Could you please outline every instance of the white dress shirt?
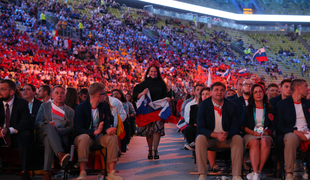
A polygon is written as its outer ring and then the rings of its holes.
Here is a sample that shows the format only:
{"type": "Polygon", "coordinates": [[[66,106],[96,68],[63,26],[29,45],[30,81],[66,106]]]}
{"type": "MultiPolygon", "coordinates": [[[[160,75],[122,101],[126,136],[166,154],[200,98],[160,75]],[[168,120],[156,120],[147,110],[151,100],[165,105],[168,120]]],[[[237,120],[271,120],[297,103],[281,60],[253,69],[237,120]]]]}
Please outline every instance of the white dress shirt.
{"type": "Polygon", "coordinates": [[[198,103],[196,99],[195,97],[195,99],[186,104],[184,114],[184,119],[187,124],[189,124],[190,118],[190,107],[193,105],[197,105],[198,103]]]}
{"type": "MultiPolygon", "coordinates": [[[[3,100],[4,109],[5,111],[4,112],[6,116],[6,104],[10,105],[9,106],[10,112],[10,118],[12,113],[13,104],[15,97],[14,95],[12,99],[12,100],[8,102],[4,102],[3,100]]],[[[12,127],[8,127],[10,131],[10,134],[14,134],[19,132],[18,131],[12,127]]],[[[3,128],[6,128],[6,122],[5,120],[3,128]]]]}

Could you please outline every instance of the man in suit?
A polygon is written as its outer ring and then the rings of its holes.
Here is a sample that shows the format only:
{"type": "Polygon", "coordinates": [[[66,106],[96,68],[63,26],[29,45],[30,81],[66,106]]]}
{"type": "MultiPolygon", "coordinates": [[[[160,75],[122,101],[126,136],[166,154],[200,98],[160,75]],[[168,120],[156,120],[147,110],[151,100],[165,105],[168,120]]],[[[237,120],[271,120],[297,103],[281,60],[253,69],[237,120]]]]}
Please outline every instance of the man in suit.
{"type": "Polygon", "coordinates": [[[77,180],[85,180],[86,176],[86,164],[88,160],[88,155],[90,146],[95,145],[100,145],[107,148],[107,158],[109,170],[108,179],[123,180],[123,179],[115,173],[115,165],[118,160],[118,138],[116,135],[116,128],[110,126],[110,120],[113,120],[111,113],[109,104],[105,103],[104,100],[107,95],[104,84],[100,83],[94,83],[89,86],[89,97],[87,99],[77,106],[75,114],[74,122],[75,134],[75,139],[74,144],[78,146],[78,161],[80,164],[80,174],[77,180]]]}
{"type": "Polygon", "coordinates": [[[242,117],[243,112],[244,108],[248,105],[248,100],[250,96],[251,90],[252,84],[253,86],[253,81],[249,79],[245,79],[242,84],[242,96],[241,96],[237,98],[232,100],[238,107],[239,116],[242,117]]]}
{"type": "Polygon", "coordinates": [[[29,159],[31,156],[31,151],[33,132],[33,125],[29,111],[28,106],[28,102],[25,100],[15,95],[16,89],[16,85],[13,81],[6,79],[8,80],[2,80],[0,84],[0,100],[2,101],[0,104],[0,144],[5,144],[10,147],[18,147],[21,161],[22,165],[22,180],[29,180],[31,179],[28,172],[29,159]]]}
{"type": "Polygon", "coordinates": [[[287,98],[287,97],[291,96],[291,88],[290,90],[291,81],[293,80],[289,79],[285,79],[283,80],[282,80],[280,85],[281,91],[281,95],[279,95],[270,99],[269,101],[272,106],[276,109],[277,107],[277,103],[282,100],[287,98]]]}
{"type": "Polygon", "coordinates": [[[51,169],[53,161],[54,154],[58,157],[61,167],[66,166],[70,158],[70,154],[65,154],[62,145],[69,146],[69,139],[68,135],[72,132],[73,126],[74,110],[68,106],[64,104],[64,101],[66,96],[65,92],[65,88],[59,85],[55,85],[52,91],[53,102],[48,102],[41,105],[38,113],[36,119],[35,126],[38,130],[37,129],[37,134],[40,139],[44,145],[44,172],[43,180],[51,180],[51,169]]]}
{"type": "Polygon", "coordinates": [[[244,146],[242,137],[238,134],[240,126],[240,117],[238,113],[238,107],[232,102],[224,98],[225,96],[226,87],[223,83],[219,82],[214,82],[211,87],[211,97],[203,101],[199,106],[197,118],[197,130],[196,147],[195,149],[197,158],[197,163],[199,176],[199,180],[206,180],[207,168],[208,170],[207,161],[208,156],[207,149],[210,147],[231,147],[232,166],[232,170],[233,180],[242,180],[241,175],[243,155],[244,146]]]}
{"type": "Polygon", "coordinates": [[[28,84],[24,86],[22,90],[23,90],[22,92],[23,98],[27,100],[28,102],[28,106],[30,114],[31,114],[33,124],[35,122],[36,116],[42,103],[42,102],[35,98],[36,89],[32,84],[28,84]]]}
{"type": "Polygon", "coordinates": [[[235,99],[239,97],[242,96],[242,89],[244,78],[239,78],[236,83],[237,92],[238,93],[232,96],[229,96],[226,98],[230,100],[235,99]]]}
{"type": "Polygon", "coordinates": [[[278,88],[279,88],[277,84],[273,83],[270,83],[267,87],[266,95],[267,93],[269,101],[270,99],[275,97],[278,96],[278,88]]]}
{"type": "Polygon", "coordinates": [[[51,87],[50,89],[49,85],[43,85],[39,87],[38,94],[39,99],[42,99],[42,103],[43,101],[44,103],[50,101],[51,101],[51,87]]]}
{"type": "Polygon", "coordinates": [[[301,130],[309,127],[307,126],[310,125],[310,102],[305,99],[308,93],[308,86],[306,81],[302,79],[294,79],[291,83],[292,96],[289,97],[277,103],[277,113],[278,117],[276,123],[276,128],[279,138],[283,138],[284,146],[284,156],[286,171],[287,177],[286,175],[286,180],[293,180],[294,164],[296,157],[296,153],[297,149],[300,145],[301,142],[308,141],[307,137],[304,135],[308,133],[301,130]]]}

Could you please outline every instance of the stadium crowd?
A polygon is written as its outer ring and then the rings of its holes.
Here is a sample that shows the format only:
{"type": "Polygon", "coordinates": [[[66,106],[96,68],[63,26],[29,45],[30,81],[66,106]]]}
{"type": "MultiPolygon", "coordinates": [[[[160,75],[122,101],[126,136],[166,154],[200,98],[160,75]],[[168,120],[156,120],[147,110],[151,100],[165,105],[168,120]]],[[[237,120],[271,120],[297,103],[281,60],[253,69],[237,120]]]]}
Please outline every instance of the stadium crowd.
{"type": "MultiPolygon", "coordinates": [[[[8,145],[16,139],[17,146],[26,151],[20,153],[23,175],[23,179],[30,179],[28,171],[30,137],[32,129],[38,129],[36,134],[45,147],[44,156],[44,180],[50,180],[52,163],[55,153],[61,166],[65,166],[70,158],[61,144],[71,145],[67,136],[74,130],[74,143],[78,148],[78,160],[80,168],[79,180],[85,179],[87,158],[90,145],[101,145],[108,148],[109,173],[108,178],[121,179],[114,170],[118,157],[127,150],[127,146],[136,130],[135,121],[137,110],[135,101],[140,94],[132,98],[136,86],[145,80],[152,67],[158,68],[158,74],[151,78],[160,76],[166,85],[166,89],[172,114],[185,121],[188,126],[184,131],[188,149],[195,150],[197,154],[197,162],[200,179],[205,179],[207,170],[207,162],[200,159],[208,159],[212,170],[217,171],[219,167],[214,163],[215,153],[203,152],[217,139],[226,146],[235,145],[233,163],[233,179],[240,180],[240,153],[243,149],[243,139],[238,134],[240,129],[245,135],[244,139],[250,149],[250,157],[254,172],[247,178],[257,180],[266,160],[266,155],[256,160],[253,154],[258,153],[260,144],[265,147],[260,153],[269,155],[270,147],[274,144],[272,134],[275,128],[285,128],[281,135],[289,133],[290,137],[285,137],[290,143],[297,138],[307,142],[302,132],[285,123],[275,127],[273,119],[277,117],[275,109],[279,100],[289,98],[308,107],[309,103],[304,101],[308,93],[304,91],[306,87],[304,80],[283,80],[280,85],[274,84],[266,84],[254,74],[238,67],[247,61],[246,56],[236,56],[227,43],[232,39],[226,32],[213,30],[208,35],[210,40],[200,40],[198,34],[206,34],[203,29],[197,31],[195,25],[185,26],[175,21],[166,22],[165,26],[157,27],[156,23],[161,19],[142,11],[134,12],[122,10],[122,20],[109,13],[106,5],[121,9],[118,4],[112,1],[103,5],[97,1],[93,1],[83,6],[77,5],[78,8],[96,8],[89,17],[83,16],[63,3],[51,1],[46,7],[46,1],[24,1],[1,2],[0,53],[0,97],[2,101],[0,108],[5,109],[0,115],[1,129],[3,142],[8,145]],[[37,19],[38,13],[46,13],[46,11],[56,14],[61,21],[54,32],[46,28],[44,21],[37,19]],[[58,36],[58,31],[68,26],[81,28],[81,40],[58,36]],[[263,112],[269,113],[266,127],[259,126],[258,131],[253,129],[256,124],[246,123],[247,119],[253,118],[253,109],[257,106],[261,107],[258,121],[264,126],[263,112]],[[215,124],[201,123],[210,112],[204,113],[200,109],[211,105],[215,107],[215,124]],[[142,33],[142,28],[157,32],[159,39],[154,43],[142,33]],[[228,113],[225,126],[220,126],[218,120],[222,121],[222,114],[228,113]],[[126,135],[122,138],[119,126],[123,126],[126,135]],[[134,19],[132,13],[140,14],[142,18],[134,19]],[[17,119],[10,126],[9,119],[17,119]],[[237,119],[242,117],[242,123],[236,123],[237,119]],[[245,113],[246,106],[253,108],[245,113]],[[233,110],[223,109],[229,105],[233,110]],[[13,113],[9,111],[14,103],[13,113]],[[18,116],[8,116],[17,112],[18,116]],[[194,142],[197,132],[199,136],[194,142]],[[155,67],[154,62],[160,62],[155,67]],[[215,128],[217,132],[210,132],[215,128]]],[[[285,159],[287,166],[287,180],[291,178],[293,160],[296,156],[296,149],[300,145],[296,143],[283,151],[293,151],[290,157],[285,159]]],[[[267,73],[276,78],[275,74],[280,72],[277,64],[267,63],[263,65],[267,73]]],[[[302,116],[298,115],[298,129],[309,121],[309,113],[302,116]]],[[[296,111],[300,112],[300,107],[296,104],[296,111]]],[[[157,151],[155,156],[159,158],[157,151]]]]}

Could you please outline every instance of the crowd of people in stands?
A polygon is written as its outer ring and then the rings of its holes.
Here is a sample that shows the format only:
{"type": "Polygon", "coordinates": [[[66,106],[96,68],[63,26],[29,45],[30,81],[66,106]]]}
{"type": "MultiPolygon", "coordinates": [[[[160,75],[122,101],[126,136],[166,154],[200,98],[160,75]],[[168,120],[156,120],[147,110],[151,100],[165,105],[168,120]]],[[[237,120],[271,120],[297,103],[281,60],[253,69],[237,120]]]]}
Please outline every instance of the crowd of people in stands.
{"type": "MultiPolygon", "coordinates": [[[[291,121],[282,116],[285,121],[276,128],[275,123],[277,116],[275,107],[283,114],[289,112],[285,106],[277,106],[277,101],[287,98],[286,103],[295,106],[297,114],[297,128],[304,126],[309,114],[300,115],[301,108],[291,102],[302,103],[308,108],[309,104],[301,98],[308,98],[305,91],[306,83],[302,80],[283,80],[280,86],[276,84],[265,85],[257,76],[250,73],[241,73],[238,65],[248,58],[236,56],[227,43],[232,39],[226,32],[213,30],[208,34],[210,40],[199,40],[198,34],[207,34],[203,29],[197,31],[195,25],[185,26],[177,21],[166,21],[166,26],[156,27],[159,18],[142,11],[134,12],[122,10],[122,20],[107,12],[106,6],[121,8],[113,1],[102,3],[92,0],[88,6],[100,8],[92,12],[91,17],[79,17],[72,14],[79,14],[65,4],[52,1],[48,4],[43,1],[30,1],[1,2],[0,65],[0,80],[0,99],[5,103],[0,103],[0,108],[5,109],[0,116],[3,143],[16,145],[21,148],[20,154],[24,179],[31,179],[27,173],[28,167],[32,130],[37,129],[36,137],[45,145],[44,160],[44,179],[50,180],[53,159],[56,154],[61,166],[65,166],[70,158],[61,144],[71,145],[68,136],[75,128],[73,143],[78,146],[78,159],[80,170],[79,180],[85,179],[87,158],[90,146],[98,144],[108,148],[109,178],[123,179],[115,174],[115,164],[119,156],[127,151],[130,138],[136,133],[135,118],[137,112],[136,101],[149,91],[154,101],[168,96],[172,113],[177,117],[184,120],[188,125],[184,132],[187,141],[186,148],[196,151],[198,170],[201,180],[205,178],[208,170],[206,158],[209,162],[211,170],[216,171],[220,169],[215,162],[216,153],[205,150],[210,146],[232,147],[233,175],[234,180],[240,180],[244,143],[239,133],[239,129],[243,132],[246,147],[250,148],[250,155],[253,171],[247,178],[257,180],[269,155],[270,147],[275,144],[272,133],[275,129],[282,128],[278,133],[288,140],[284,143],[295,142],[294,146],[285,146],[285,151],[296,152],[298,139],[305,140],[299,129],[294,130],[291,121]],[[59,37],[39,22],[38,13],[47,11],[58,15],[62,22],[56,27],[65,28],[66,24],[72,26],[77,23],[74,19],[82,19],[83,25],[81,40],[72,39],[68,37],[59,37]],[[156,32],[158,45],[141,32],[143,27],[156,32]],[[121,139],[117,129],[122,124],[126,133],[118,146],[118,139],[121,139]],[[18,20],[26,27],[24,31],[17,27],[18,20]],[[134,19],[131,13],[137,13],[142,18],[134,19]],[[12,105],[19,107],[10,112],[12,105]],[[215,121],[205,122],[206,117],[215,121]],[[154,83],[160,84],[160,88],[154,87],[154,83]],[[222,118],[227,123],[221,125],[222,118]],[[8,120],[14,119],[11,125],[8,120]],[[212,79],[212,85],[207,82],[212,79]],[[266,147],[260,150],[259,146],[266,147]],[[170,25],[176,24],[177,28],[170,25]]],[[[163,123],[157,120],[137,129],[138,135],[145,136],[149,147],[148,159],[159,159],[158,147],[160,138],[164,134],[163,123]]],[[[290,180],[292,171],[292,163],[295,156],[293,152],[286,159],[288,178],[290,180]]],[[[272,77],[275,72],[280,73],[277,64],[267,64],[263,66],[272,77]]],[[[278,52],[287,55],[291,52],[278,52]]],[[[237,40],[242,45],[244,41],[237,40]]]]}

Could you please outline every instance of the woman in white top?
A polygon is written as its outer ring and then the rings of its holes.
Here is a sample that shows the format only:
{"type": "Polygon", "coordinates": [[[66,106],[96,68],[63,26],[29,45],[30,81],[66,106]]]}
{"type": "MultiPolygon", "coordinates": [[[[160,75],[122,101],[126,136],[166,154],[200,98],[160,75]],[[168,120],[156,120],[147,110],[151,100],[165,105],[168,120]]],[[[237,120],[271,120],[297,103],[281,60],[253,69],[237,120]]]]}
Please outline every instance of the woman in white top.
{"type": "Polygon", "coordinates": [[[248,100],[249,104],[244,110],[241,122],[242,126],[241,129],[247,134],[244,136],[245,142],[245,147],[249,149],[249,153],[253,170],[253,173],[247,174],[247,179],[252,180],[260,180],[260,173],[263,169],[264,165],[268,158],[270,153],[270,149],[273,143],[272,134],[275,128],[275,117],[274,108],[269,105],[268,99],[263,86],[259,84],[254,84],[251,89],[251,95],[248,100]]]}

